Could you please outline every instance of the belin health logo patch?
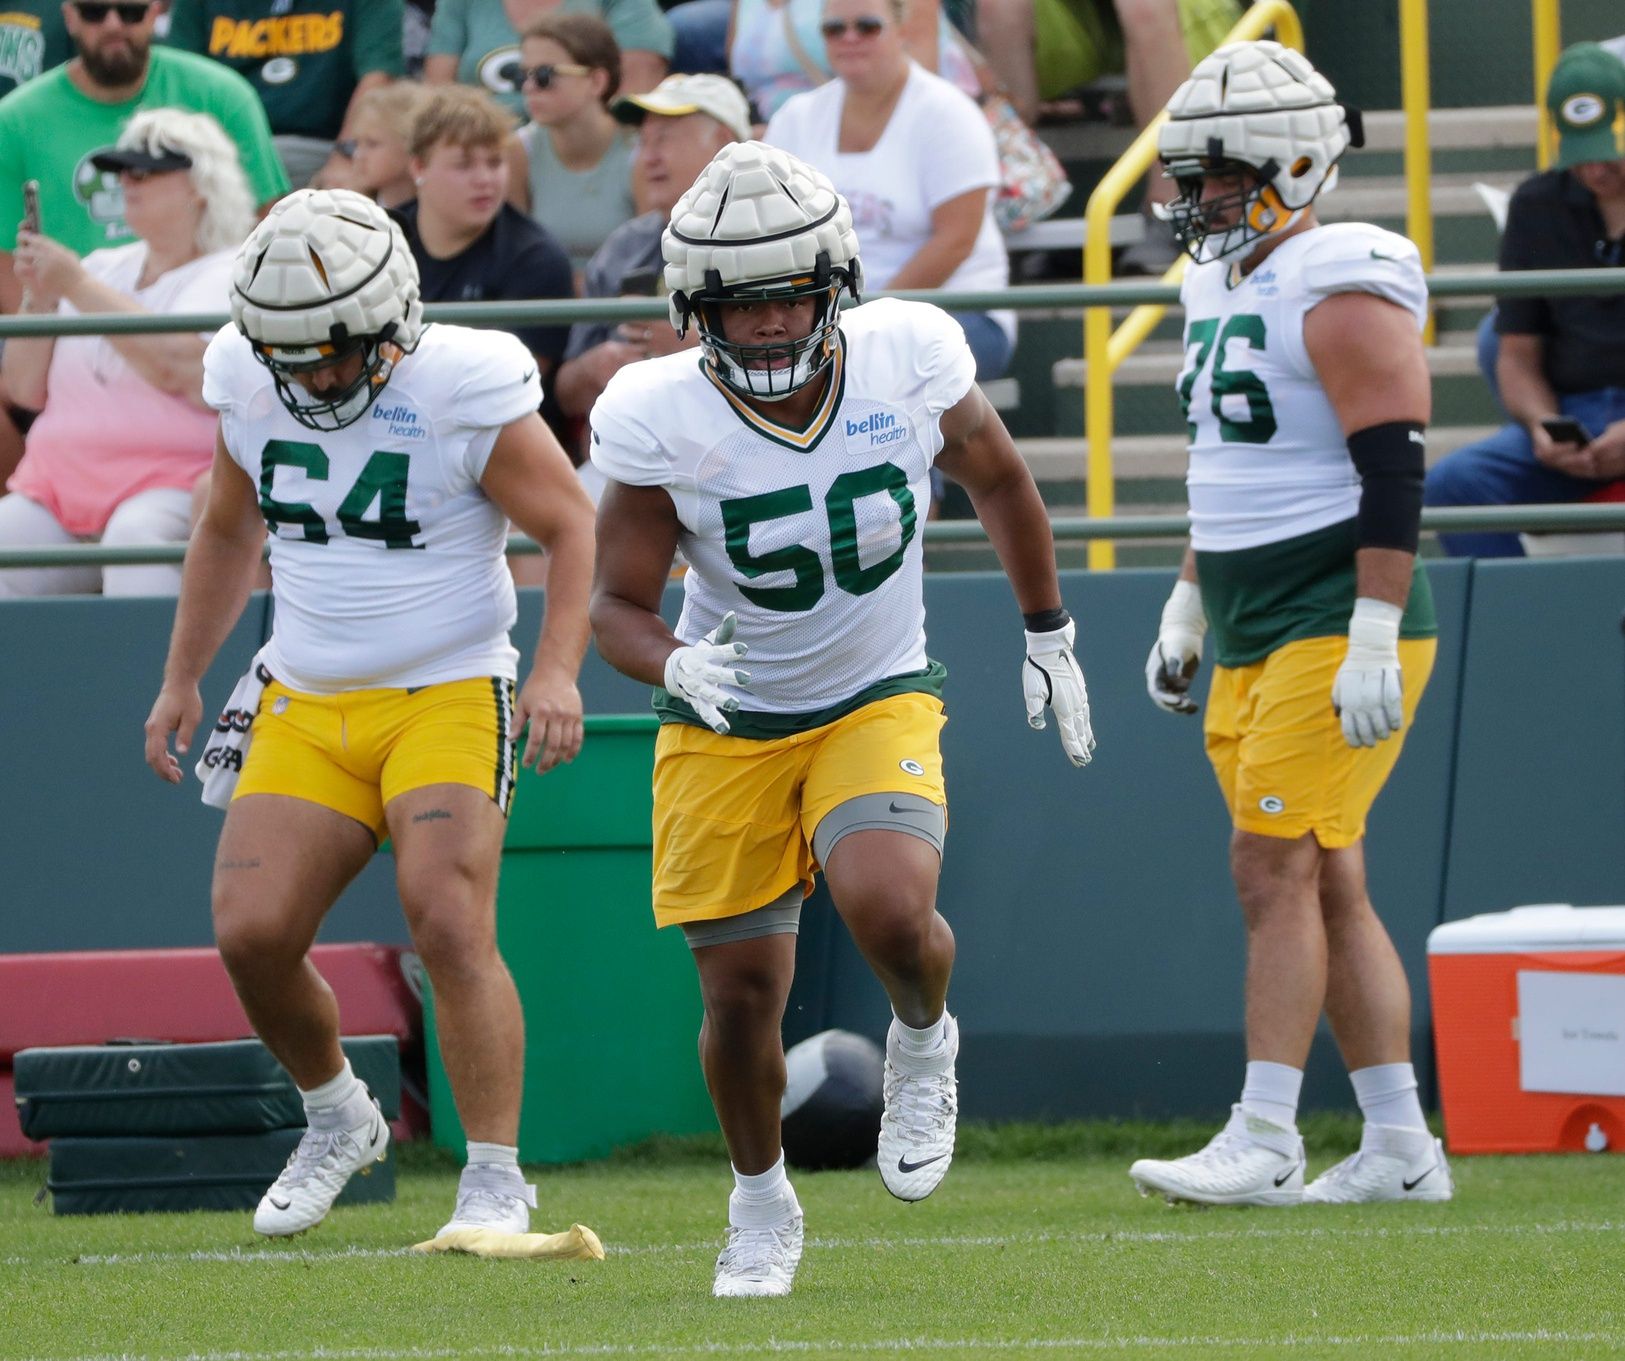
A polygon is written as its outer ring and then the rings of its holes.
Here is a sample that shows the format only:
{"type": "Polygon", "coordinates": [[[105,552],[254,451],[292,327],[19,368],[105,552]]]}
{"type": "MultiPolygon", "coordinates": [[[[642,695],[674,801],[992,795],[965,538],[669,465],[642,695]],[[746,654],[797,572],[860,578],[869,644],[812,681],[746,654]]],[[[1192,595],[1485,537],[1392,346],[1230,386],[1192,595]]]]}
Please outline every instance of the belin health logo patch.
{"type": "Polygon", "coordinates": [[[389,434],[402,439],[416,441],[427,439],[428,435],[426,428],[419,423],[417,415],[408,405],[400,404],[387,406],[380,402],[375,404],[372,413],[373,420],[386,422],[389,434]]]}
{"type": "Polygon", "coordinates": [[[849,419],[845,420],[845,433],[848,439],[865,435],[869,436],[869,447],[892,443],[905,438],[907,429],[894,414],[882,411],[873,413],[857,420],[849,419]]]}

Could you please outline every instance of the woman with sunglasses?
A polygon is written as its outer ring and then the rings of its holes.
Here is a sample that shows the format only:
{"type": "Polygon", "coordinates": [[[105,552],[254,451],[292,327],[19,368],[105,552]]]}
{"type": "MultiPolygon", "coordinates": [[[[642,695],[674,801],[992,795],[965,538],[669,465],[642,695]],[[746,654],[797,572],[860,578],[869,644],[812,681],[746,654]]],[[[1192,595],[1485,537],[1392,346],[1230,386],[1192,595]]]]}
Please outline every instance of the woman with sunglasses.
{"type": "MultiPolygon", "coordinates": [[[[836,79],[817,89],[791,98],[772,118],[762,138],[824,171],[851,206],[855,228],[864,243],[865,291],[936,288],[994,290],[1008,286],[1008,255],[991,211],[1001,172],[992,134],[983,113],[968,95],[910,59],[901,28],[906,0],[825,0],[821,32],[836,79]]],[[[977,381],[1001,377],[1009,364],[1016,334],[1013,312],[955,312],[976,360],[977,381]]]]}
{"type": "Polygon", "coordinates": [[[620,51],[609,25],[589,14],[553,13],[534,20],[523,32],[520,46],[521,90],[530,121],[510,144],[510,200],[546,228],[566,250],[578,280],[593,253],[616,227],[636,215],[631,182],[635,132],[612,116],[608,106],[620,83],[620,51]]]}
{"type": "MultiPolygon", "coordinates": [[[[24,457],[0,502],[0,546],[31,547],[90,541],[122,545],[185,541],[188,535],[194,487],[211,466],[215,418],[202,399],[202,364],[207,335],[156,333],[11,339],[0,362],[7,390],[20,405],[40,412],[28,433],[24,457]]],[[[163,107],[136,113],[117,142],[89,158],[96,171],[117,175],[135,242],[95,251],[83,258],[41,232],[20,231],[14,262],[26,313],[218,313],[227,305],[234,251],[254,223],[253,200],[235,148],[211,116],[163,107]]],[[[179,564],[0,570],[0,597],[95,592],[111,595],[176,594],[180,580],[179,564]]]]}

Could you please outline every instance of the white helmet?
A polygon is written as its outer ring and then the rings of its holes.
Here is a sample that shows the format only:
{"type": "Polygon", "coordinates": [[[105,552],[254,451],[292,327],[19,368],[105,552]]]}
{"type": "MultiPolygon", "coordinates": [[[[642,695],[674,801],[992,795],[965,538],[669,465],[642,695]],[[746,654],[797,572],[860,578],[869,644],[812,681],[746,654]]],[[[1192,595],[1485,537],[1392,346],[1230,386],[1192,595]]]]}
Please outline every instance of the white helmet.
{"type": "Polygon", "coordinates": [[[312,429],[335,430],[350,424],[369,408],[373,395],[384,386],[401,355],[415,348],[423,327],[417,267],[401,228],[375,202],[351,190],[304,190],[281,199],[241,246],[234,269],[230,311],[234,322],[252,344],[256,357],[272,371],[281,400],[296,420],[312,429]],[[335,393],[313,393],[289,379],[293,374],[332,364],[359,352],[363,360],[358,377],[335,393]]]}
{"type": "Polygon", "coordinates": [[[722,383],[740,394],[775,402],[811,383],[833,358],[842,288],[858,299],[862,272],[849,206],[825,175],[783,150],[752,140],[724,146],[674,207],[662,244],[672,326],[683,336],[691,320],[698,326],[705,360],[722,383]],[[727,340],[718,303],[756,299],[790,299],[809,296],[819,299],[811,335],[774,345],[744,345],[727,340]]]}
{"type": "Polygon", "coordinates": [[[1338,102],[1333,87],[1302,54],[1271,40],[1223,45],[1201,61],[1168,102],[1168,119],[1157,136],[1159,155],[1181,193],[1164,212],[1185,249],[1199,262],[1220,259],[1292,224],[1308,209],[1318,194],[1335,186],[1337,161],[1348,147],[1364,144],[1359,112],[1338,102]],[[1240,195],[1201,202],[1202,175],[1227,165],[1249,168],[1256,182],[1240,195]],[[1227,228],[1211,224],[1234,217],[1227,228]]]}

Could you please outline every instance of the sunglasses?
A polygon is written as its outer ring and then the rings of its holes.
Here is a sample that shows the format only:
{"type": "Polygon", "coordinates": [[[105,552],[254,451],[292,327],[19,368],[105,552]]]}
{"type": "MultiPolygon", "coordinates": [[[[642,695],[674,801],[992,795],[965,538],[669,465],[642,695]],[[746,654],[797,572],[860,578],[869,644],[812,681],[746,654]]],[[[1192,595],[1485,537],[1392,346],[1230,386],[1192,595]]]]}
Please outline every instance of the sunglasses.
{"type": "Polygon", "coordinates": [[[826,41],[832,41],[841,37],[850,32],[859,37],[866,38],[875,36],[885,28],[885,21],[878,16],[869,15],[850,20],[831,19],[821,23],[820,30],[826,41]]]}
{"type": "Polygon", "coordinates": [[[172,174],[181,173],[180,168],[168,169],[160,169],[125,167],[118,172],[120,177],[134,183],[142,183],[150,179],[172,174]]]}
{"type": "Polygon", "coordinates": [[[529,68],[521,66],[514,68],[513,81],[516,86],[521,88],[533,84],[538,90],[547,89],[558,76],[584,76],[590,74],[593,68],[573,63],[544,64],[529,68]]]}
{"type": "Polygon", "coordinates": [[[103,24],[111,13],[116,13],[122,24],[131,27],[145,22],[151,7],[150,0],[115,0],[111,4],[100,0],[76,0],[75,7],[81,19],[91,26],[103,24]]]}

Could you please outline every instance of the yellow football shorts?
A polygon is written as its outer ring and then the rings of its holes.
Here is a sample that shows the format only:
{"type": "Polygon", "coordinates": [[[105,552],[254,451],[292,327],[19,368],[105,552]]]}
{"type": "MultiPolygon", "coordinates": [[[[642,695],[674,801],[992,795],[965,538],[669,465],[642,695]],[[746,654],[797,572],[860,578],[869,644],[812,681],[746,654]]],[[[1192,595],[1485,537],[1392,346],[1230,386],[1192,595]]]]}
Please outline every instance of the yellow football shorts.
{"type": "Polygon", "coordinates": [[[810,893],[816,866],[810,844],[820,821],[844,801],[873,793],[909,793],[946,805],[939,736],[946,719],[940,700],[920,692],[879,699],[819,728],[773,740],[739,738],[684,724],[664,724],[657,737],[653,784],[654,864],[653,905],[658,926],[733,917],[770,903],[799,884],[810,893]]]}
{"type": "Polygon", "coordinates": [[[1215,668],[1204,719],[1206,749],[1237,830],[1293,840],[1310,832],[1324,849],[1349,847],[1364,836],[1368,813],[1397,760],[1434,664],[1436,639],[1400,640],[1405,725],[1399,733],[1371,748],[1349,747],[1331,705],[1332,684],[1348,650],[1346,637],[1328,636],[1290,642],[1259,662],[1236,668],[1215,668]]]}
{"type": "Polygon", "coordinates": [[[510,806],[516,771],[514,747],[506,738],[515,700],[513,682],[499,677],[480,677],[409,689],[365,689],[330,695],[295,692],[273,679],[265,688],[234,799],[253,794],[281,794],[320,804],[365,824],[381,842],[387,832],[384,809],[392,799],[413,789],[443,783],[471,785],[486,792],[505,814],[510,806]]]}

